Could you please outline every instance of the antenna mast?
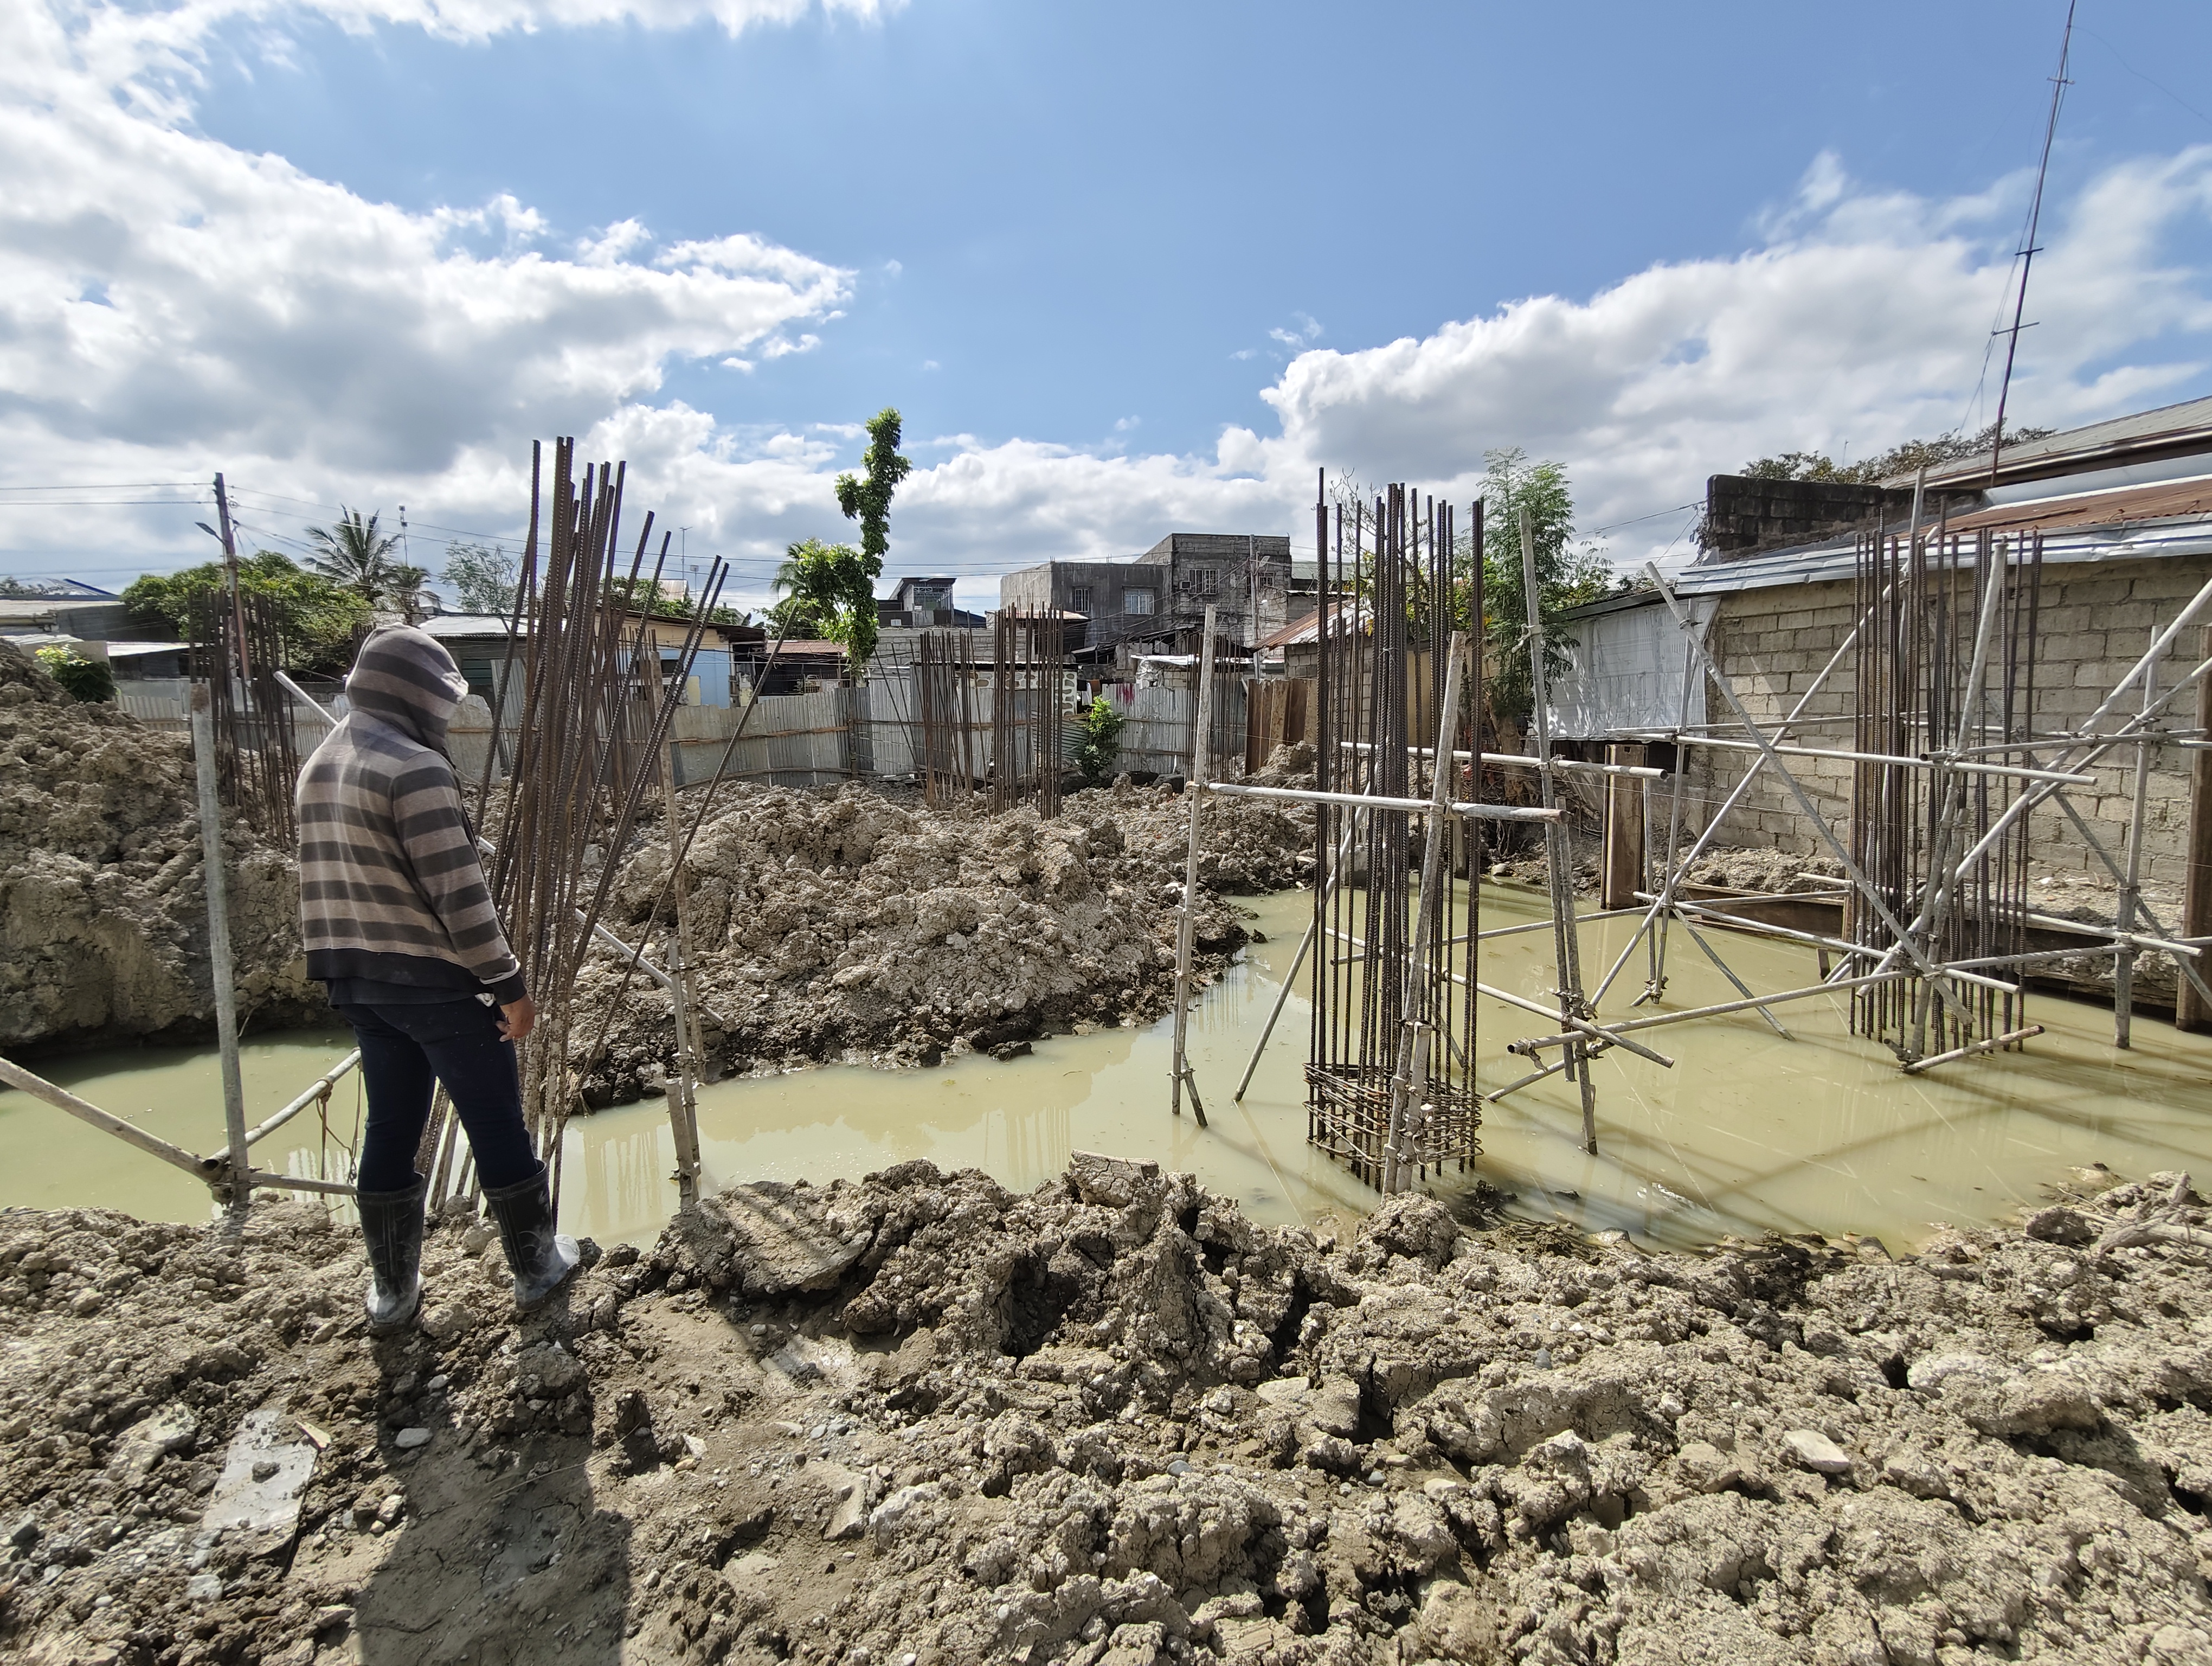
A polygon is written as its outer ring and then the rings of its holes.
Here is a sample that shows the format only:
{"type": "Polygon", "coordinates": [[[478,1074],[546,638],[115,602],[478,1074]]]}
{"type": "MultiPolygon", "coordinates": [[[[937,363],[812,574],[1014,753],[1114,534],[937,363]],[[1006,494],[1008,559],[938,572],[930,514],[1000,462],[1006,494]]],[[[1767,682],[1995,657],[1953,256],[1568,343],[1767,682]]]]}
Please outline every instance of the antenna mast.
{"type": "Polygon", "coordinates": [[[1993,488],[1997,481],[2008,389],[2022,324],[2025,299],[2033,258],[2039,251],[2037,243],[2040,211],[2050,159],[2064,88],[2070,84],[2068,76],[2071,33],[2077,0],[2069,0],[2057,74],[2052,77],[2053,91],[2024,244],[2020,251],[2021,273],[1993,434],[1990,483],[1993,488]]]}

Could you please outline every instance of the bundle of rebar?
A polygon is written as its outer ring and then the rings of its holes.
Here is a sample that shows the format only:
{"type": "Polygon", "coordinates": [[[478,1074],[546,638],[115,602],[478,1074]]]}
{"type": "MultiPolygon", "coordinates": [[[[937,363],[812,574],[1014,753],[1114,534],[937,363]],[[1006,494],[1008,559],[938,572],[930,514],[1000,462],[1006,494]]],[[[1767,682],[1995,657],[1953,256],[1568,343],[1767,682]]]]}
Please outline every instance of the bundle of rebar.
{"type": "MultiPolygon", "coordinates": [[[[513,749],[513,767],[503,801],[490,800],[489,754],[477,801],[486,807],[489,887],[538,1008],[537,1026],[519,1049],[526,1122],[559,1189],[561,1134],[578,1099],[578,1079],[569,1062],[575,984],[645,795],[660,779],[660,755],[727,569],[717,560],[678,645],[662,646],[653,629],[653,601],[671,541],[665,533],[649,576],[643,570],[654,518],[646,515],[625,579],[616,575],[626,465],[587,465],[575,477],[574,441],[556,440],[550,509],[542,494],[542,447],[533,443],[529,524],[510,628],[513,659],[498,690],[493,728],[513,749]]],[[[441,1118],[425,1137],[438,1146],[433,1197],[462,1194],[471,1187],[448,1119],[441,1118]]]]}
{"type": "MultiPolygon", "coordinates": [[[[1929,534],[1862,538],[1858,547],[1856,726],[1850,837],[1851,855],[1917,950],[1914,964],[1989,962],[2025,952],[2028,925],[2028,814],[2010,812],[2029,782],[1981,766],[2032,738],[2042,551],[2039,536],[2016,542],[1981,530],[1970,542],[1938,528],[1929,534]]],[[[1986,982],[1961,985],[1913,976],[1858,989],[1851,1009],[1854,1031],[1886,1043],[1907,1062],[2013,1032],[2023,1025],[2024,994],[1986,982]]],[[[1891,955],[1899,947],[1890,919],[1853,897],[1847,936],[1891,955]]]]}
{"type": "Polygon", "coordinates": [[[1066,661],[1064,620],[1057,612],[1005,609],[994,617],[992,782],[994,810],[1002,812],[1021,804],[1033,805],[1041,817],[1052,818],[1059,812],[1069,670],[1066,661]]]}
{"type": "Polygon", "coordinates": [[[293,793],[299,766],[291,702],[277,679],[285,649],[281,611],[270,598],[228,587],[192,594],[187,614],[190,676],[209,688],[221,798],[272,842],[289,848],[295,834],[293,793]]]}
{"type": "Polygon", "coordinates": [[[921,746],[916,765],[922,777],[926,803],[934,809],[949,809],[967,803],[984,772],[976,730],[975,687],[978,676],[971,632],[959,629],[931,629],[921,633],[915,664],[915,696],[921,746]]]}
{"type": "MultiPolygon", "coordinates": [[[[1421,1176],[1449,1162],[1462,1168],[1480,1150],[1473,1067],[1474,885],[1454,886],[1450,875],[1464,860],[1425,862],[1432,885],[1415,885],[1416,812],[1406,808],[1366,809],[1325,801],[1316,804],[1316,970],[1308,1068],[1309,1140],[1369,1184],[1387,1186],[1395,1164],[1421,1176]],[[1410,1075],[1420,1086],[1412,1104],[1403,1102],[1401,1055],[1408,1033],[1417,1037],[1410,1075]]],[[[1458,754],[1468,726],[1460,710],[1444,711],[1452,642],[1459,627],[1453,507],[1395,484],[1372,503],[1336,508],[1332,540],[1326,505],[1316,508],[1324,619],[1316,698],[1319,791],[1405,800],[1437,793],[1456,801],[1473,788],[1458,754]],[[1448,726],[1453,739],[1439,757],[1435,739],[1448,726]],[[1341,618],[1325,611],[1340,596],[1341,618]]],[[[1419,838],[1461,839],[1439,817],[1420,827],[1419,838]]],[[[1479,514],[1473,558],[1480,562],[1479,514]]]]}

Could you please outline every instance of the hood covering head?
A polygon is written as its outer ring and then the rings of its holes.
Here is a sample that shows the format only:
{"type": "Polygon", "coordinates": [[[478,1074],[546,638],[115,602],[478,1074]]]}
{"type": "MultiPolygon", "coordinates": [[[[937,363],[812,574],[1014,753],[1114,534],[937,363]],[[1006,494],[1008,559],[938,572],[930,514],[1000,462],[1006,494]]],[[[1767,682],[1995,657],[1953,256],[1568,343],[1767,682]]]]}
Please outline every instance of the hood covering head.
{"type": "Polygon", "coordinates": [[[448,724],[468,690],[449,652],[439,641],[412,626],[385,626],[374,630],[364,642],[343,686],[351,708],[386,722],[422,744],[442,753],[446,749],[448,724]]]}

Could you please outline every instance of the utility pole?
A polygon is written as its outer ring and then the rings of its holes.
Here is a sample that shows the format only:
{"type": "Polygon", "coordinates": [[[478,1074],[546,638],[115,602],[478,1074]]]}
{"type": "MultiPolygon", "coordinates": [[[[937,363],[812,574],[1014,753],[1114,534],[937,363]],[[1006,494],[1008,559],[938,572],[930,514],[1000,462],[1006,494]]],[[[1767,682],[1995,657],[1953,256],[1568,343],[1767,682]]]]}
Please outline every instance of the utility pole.
{"type": "Polygon", "coordinates": [[[218,514],[219,539],[223,550],[226,571],[226,583],[240,686],[250,687],[252,673],[240,598],[240,568],[224,476],[218,471],[214,478],[214,489],[218,514]]]}

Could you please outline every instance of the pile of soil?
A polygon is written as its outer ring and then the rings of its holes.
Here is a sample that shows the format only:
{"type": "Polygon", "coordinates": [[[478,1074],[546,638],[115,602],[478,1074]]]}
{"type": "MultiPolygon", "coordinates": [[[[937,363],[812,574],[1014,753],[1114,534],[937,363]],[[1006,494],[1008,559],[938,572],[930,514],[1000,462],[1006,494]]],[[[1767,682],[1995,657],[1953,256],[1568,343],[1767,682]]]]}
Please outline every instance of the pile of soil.
{"type": "MultiPolygon", "coordinates": [[[[700,831],[685,859],[693,964],[699,970],[709,1055],[720,1072],[769,1071],[834,1059],[887,1066],[930,1065],[959,1051],[1022,1049],[1040,1035],[1146,1023],[1169,1007],[1188,839],[1189,796],[1168,785],[1139,787],[1127,781],[1070,795],[1053,820],[1025,809],[995,816],[942,813],[853,786],[828,795],[764,787],[739,789],[700,831]]],[[[1204,810],[1195,939],[1207,982],[1248,936],[1229,897],[1285,888],[1312,873],[1312,811],[1303,805],[1213,797],[1204,810]]],[[[640,976],[618,1004],[619,958],[598,956],[578,984],[577,1061],[590,1104],[624,1103],[658,1090],[675,1062],[667,997],[640,976]],[[613,1012],[603,1045],[592,1051],[599,1012],[613,1012]]],[[[641,832],[610,898],[608,924],[630,942],[645,933],[669,867],[665,830],[656,821],[641,832]]],[[[1283,749],[1256,783],[1311,785],[1310,748],[1283,749]]]]}
{"type": "MultiPolygon", "coordinates": [[[[15,645],[0,641],[0,1047],[97,1044],[130,1038],[194,1039],[211,1032],[214,1016],[195,775],[188,742],[150,729],[110,705],[78,703],[15,645]]],[[[296,870],[291,858],[239,823],[225,825],[230,921],[241,1011],[264,1025],[300,1022],[325,1004],[319,987],[308,984],[298,942],[296,870]]]]}
{"type": "Polygon", "coordinates": [[[2195,1662],[2212,1656],[2212,1358],[2206,1212],[2184,1176],[2117,1186],[2102,1173],[2012,1231],[1952,1234],[1898,1262],[1872,1241],[1775,1240],[1681,1256],[1527,1226],[1484,1237],[1420,1197],[1389,1201],[1347,1242],[1255,1226],[1182,1175],[1082,1156],[1030,1196],[916,1162],[855,1184],[736,1187],[678,1217],[652,1250],[606,1253],[544,1313],[517,1320],[485,1229],[453,1218],[431,1233],[422,1330],[374,1342],[362,1335],[357,1244],[303,1205],[259,1208],[240,1237],[85,1211],[0,1218],[0,1651],[34,1663],[845,1662],[855,1666],[1479,1662],[1607,1663],[2195,1662]]]}

